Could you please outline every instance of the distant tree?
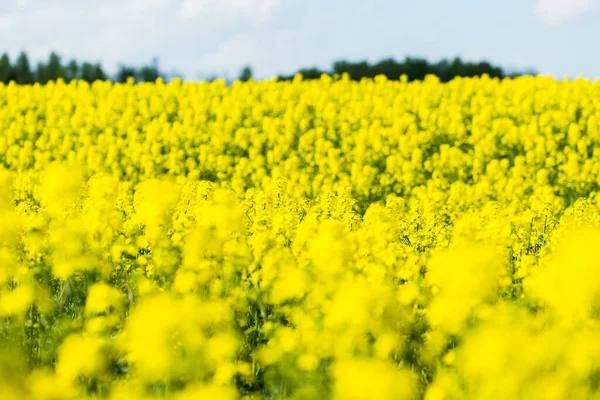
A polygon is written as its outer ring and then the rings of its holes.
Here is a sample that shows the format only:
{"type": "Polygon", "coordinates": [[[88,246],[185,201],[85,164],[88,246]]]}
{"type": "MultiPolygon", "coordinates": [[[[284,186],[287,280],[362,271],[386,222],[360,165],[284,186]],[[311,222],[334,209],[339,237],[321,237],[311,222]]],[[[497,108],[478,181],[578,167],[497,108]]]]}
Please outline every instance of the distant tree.
{"type": "Polygon", "coordinates": [[[466,69],[462,62],[460,58],[458,58],[458,57],[454,59],[450,65],[450,74],[452,77],[459,76],[465,76],[466,69]]]}
{"type": "Polygon", "coordinates": [[[107,80],[107,76],[100,64],[101,63],[97,63],[93,66],[93,70],[94,80],[107,80]]]}
{"type": "Polygon", "coordinates": [[[99,63],[93,64],[88,62],[84,62],[80,67],[79,78],[89,83],[92,83],[97,80],[107,80],[107,76],[101,67],[99,63]]]}
{"type": "Polygon", "coordinates": [[[122,65],[118,69],[116,77],[116,81],[120,83],[125,83],[129,77],[136,77],[136,69],[133,67],[122,65]]]}
{"type": "Polygon", "coordinates": [[[328,71],[323,71],[314,66],[309,68],[302,68],[293,74],[289,75],[278,76],[278,80],[284,81],[289,80],[293,80],[297,74],[301,74],[303,79],[307,80],[314,79],[319,79],[322,74],[328,74],[332,73],[328,71]]]}
{"type": "Polygon", "coordinates": [[[14,74],[14,71],[12,66],[11,65],[9,55],[5,52],[0,58],[0,82],[7,84],[9,83],[14,74]]]}
{"type": "Polygon", "coordinates": [[[89,83],[91,83],[95,80],[95,76],[94,65],[88,62],[85,62],[81,65],[80,70],[80,78],[85,81],[89,83]]]}
{"type": "Polygon", "coordinates": [[[242,70],[238,79],[239,80],[243,82],[245,82],[253,78],[253,72],[251,67],[249,66],[245,66],[242,70]]]}
{"type": "Polygon", "coordinates": [[[140,68],[139,72],[135,73],[139,78],[138,80],[141,82],[154,82],[159,76],[156,70],[150,66],[144,66],[140,68]]]}
{"type": "Polygon", "coordinates": [[[52,52],[49,57],[48,61],[45,65],[43,62],[38,63],[36,74],[36,80],[44,85],[50,81],[55,81],[59,78],[65,78],[65,68],[62,66],[60,57],[54,52],[52,52]]]}
{"type": "Polygon", "coordinates": [[[80,70],[79,65],[76,60],[71,60],[65,69],[65,80],[68,82],[72,80],[77,79],[79,78],[80,70]]]}
{"type": "Polygon", "coordinates": [[[369,75],[375,76],[380,75],[384,75],[391,79],[398,79],[401,75],[406,73],[406,70],[403,65],[390,58],[387,58],[380,61],[372,67],[372,73],[369,75]]]}
{"type": "Polygon", "coordinates": [[[304,79],[319,79],[324,72],[315,67],[311,68],[300,69],[298,72],[302,75],[304,79]]]}
{"type": "MultiPolygon", "coordinates": [[[[347,73],[352,79],[359,80],[364,77],[371,77],[372,74],[369,69],[369,64],[365,61],[361,61],[356,63],[352,63],[344,61],[338,61],[333,64],[333,73],[338,74],[347,73]]],[[[302,75],[307,79],[311,79],[312,74],[302,75]]],[[[319,70],[319,77],[323,72],[319,70]]]]}
{"type": "Polygon", "coordinates": [[[135,75],[139,81],[146,82],[153,82],[161,76],[160,70],[159,72],[158,58],[154,57],[151,64],[152,65],[142,66],[139,71],[135,73],[135,75]]]}
{"type": "Polygon", "coordinates": [[[404,62],[404,66],[406,69],[406,73],[410,80],[421,80],[425,78],[427,74],[432,73],[433,71],[429,64],[425,59],[417,58],[407,57],[404,62]]]}
{"type": "Polygon", "coordinates": [[[61,58],[54,52],[52,52],[49,57],[47,68],[47,72],[49,80],[55,81],[59,78],[65,78],[65,72],[64,68],[61,63],[61,58]]]}
{"type": "Polygon", "coordinates": [[[48,75],[46,71],[46,64],[42,62],[38,62],[34,73],[34,79],[35,81],[43,84],[48,82],[48,75]]]}
{"type": "Polygon", "coordinates": [[[30,84],[34,83],[34,75],[30,65],[28,57],[25,52],[21,52],[18,57],[16,62],[15,69],[16,81],[20,84],[30,84]]]}

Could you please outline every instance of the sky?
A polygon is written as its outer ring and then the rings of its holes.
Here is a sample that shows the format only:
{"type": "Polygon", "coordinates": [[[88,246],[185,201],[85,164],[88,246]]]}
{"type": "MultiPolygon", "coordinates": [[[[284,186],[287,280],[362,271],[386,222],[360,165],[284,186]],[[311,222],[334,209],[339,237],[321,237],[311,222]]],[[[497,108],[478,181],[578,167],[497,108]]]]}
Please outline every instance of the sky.
{"type": "Polygon", "coordinates": [[[137,66],[150,63],[153,57],[158,57],[160,68],[169,73],[178,73],[191,80],[215,76],[236,77],[244,65],[251,65],[256,78],[268,78],[278,74],[288,74],[305,67],[329,68],[334,60],[375,62],[388,57],[400,60],[407,56],[422,57],[432,61],[459,56],[468,61],[486,60],[509,71],[530,69],[559,78],[581,76],[591,79],[600,78],[600,57],[597,41],[600,36],[600,0],[411,0],[106,0],[0,0],[0,53],[7,51],[13,60],[24,49],[34,63],[46,58],[53,49],[66,60],[101,62],[106,71],[114,72],[120,64],[137,66]]]}

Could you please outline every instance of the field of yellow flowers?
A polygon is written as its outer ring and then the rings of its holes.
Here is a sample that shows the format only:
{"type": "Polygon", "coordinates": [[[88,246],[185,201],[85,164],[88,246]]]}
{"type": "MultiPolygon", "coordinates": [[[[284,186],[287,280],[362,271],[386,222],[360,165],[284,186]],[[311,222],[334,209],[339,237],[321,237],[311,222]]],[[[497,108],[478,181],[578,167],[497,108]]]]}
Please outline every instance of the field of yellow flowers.
{"type": "Polygon", "coordinates": [[[600,399],[600,100],[600,84],[586,80],[558,81],[548,77],[523,77],[515,79],[457,78],[444,85],[432,75],[421,81],[375,79],[352,82],[346,76],[307,81],[298,76],[292,81],[190,83],[177,80],[168,83],[55,82],[25,86],[0,84],[0,399],[134,399],[401,399],[600,399]]]}

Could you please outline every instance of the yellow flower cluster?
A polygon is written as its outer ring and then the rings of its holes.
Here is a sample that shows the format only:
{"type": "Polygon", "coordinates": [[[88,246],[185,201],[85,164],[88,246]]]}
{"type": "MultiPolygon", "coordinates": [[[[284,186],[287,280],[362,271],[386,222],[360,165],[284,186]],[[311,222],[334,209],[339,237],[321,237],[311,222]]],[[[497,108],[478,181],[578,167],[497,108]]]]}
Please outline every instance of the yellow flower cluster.
{"type": "Polygon", "coordinates": [[[1,399],[328,399],[341,400],[428,399],[600,399],[600,202],[600,84],[585,80],[559,81],[541,76],[512,79],[458,78],[444,85],[431,75],[422,81],[376,79],[353,82],[345,75],[304,82],[299,75],[292,81],[190,83],[177,80],[167,83],[54,82],[25,86],[0,84],[0,391],[1,399]]]}

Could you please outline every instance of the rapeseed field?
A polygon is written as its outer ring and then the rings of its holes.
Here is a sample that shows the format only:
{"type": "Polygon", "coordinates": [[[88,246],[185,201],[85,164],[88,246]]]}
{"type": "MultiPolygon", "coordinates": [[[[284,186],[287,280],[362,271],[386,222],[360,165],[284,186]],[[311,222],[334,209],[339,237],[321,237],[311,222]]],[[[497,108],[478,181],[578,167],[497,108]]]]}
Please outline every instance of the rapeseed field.
{"type": "Polygon", "coordinates": [[[600,84],[585,80],[559,81],[543,76],[511,79],[457,78],[446,84],[429,75],[424,81],[375,79],[356,82],[343,75],[308,81],[298,75],[293,81],[201,82],[112,83],[99,81],[0,86],[0,399],[97,399],[391,399],[600,399],[600,84]]]}

